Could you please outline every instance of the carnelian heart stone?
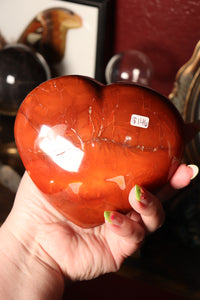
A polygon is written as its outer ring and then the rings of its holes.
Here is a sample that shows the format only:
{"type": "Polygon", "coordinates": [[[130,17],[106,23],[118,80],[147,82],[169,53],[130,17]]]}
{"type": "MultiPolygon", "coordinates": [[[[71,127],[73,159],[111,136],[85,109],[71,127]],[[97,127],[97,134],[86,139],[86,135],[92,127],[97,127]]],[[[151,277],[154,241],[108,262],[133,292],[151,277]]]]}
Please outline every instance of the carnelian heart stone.
{"type": "Polygon", "coordinates": [[[169,100],[150,89],[132,84],[116,83],[105,86],[89,78],[80,76],[65,76],[46,81],[33,90],[25,99],[21,105],[16,117],[15,128],[16,143],[23,163],[33,181],[44,194],[52,205],[72,222],[83,227],[93,227],[104,222],[103,211],[108,210],[115,210],[125,213],[131,209],[128,199],[129,192],[135,184],[141,185],[152,191],[166,183],[177,167],[180,162],[184,148],[183,135],[183,121],[177,110],[169,100]]]}

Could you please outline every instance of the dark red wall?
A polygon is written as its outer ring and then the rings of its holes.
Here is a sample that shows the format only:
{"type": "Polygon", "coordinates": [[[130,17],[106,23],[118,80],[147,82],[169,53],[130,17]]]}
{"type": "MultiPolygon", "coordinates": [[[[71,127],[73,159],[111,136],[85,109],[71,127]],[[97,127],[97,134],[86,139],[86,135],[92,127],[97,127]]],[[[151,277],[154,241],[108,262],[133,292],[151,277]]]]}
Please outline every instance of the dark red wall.
{"type": "Polygon", "coordinates": [[[116,53],[130,49],[134,49],[141,50],[150,57],[154,67],[154,77],[152,83],[152,87],[163,94],[168,95],[172,88],[176,73],[181,66],[189,59],[198,40],[200,40],[200,0],[116,0],[115,31],[114,53],[116,53]]]}

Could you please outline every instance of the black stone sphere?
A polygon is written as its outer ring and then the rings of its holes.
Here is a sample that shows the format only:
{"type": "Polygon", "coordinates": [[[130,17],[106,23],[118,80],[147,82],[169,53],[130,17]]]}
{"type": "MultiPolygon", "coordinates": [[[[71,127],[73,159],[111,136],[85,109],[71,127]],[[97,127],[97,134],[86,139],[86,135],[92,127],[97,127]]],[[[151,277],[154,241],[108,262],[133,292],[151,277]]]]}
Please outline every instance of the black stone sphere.
{"type": "Polygon", "coordinates": [[[28,93],[38,85],[43,82],[50,78],[50,73],[49,68],[45,60],[40,54],[36,53],[26,46],[21,44],[12,44],[14,45],[9,45],[0,50],[0,114],[9,115],[16,115],[18,109],[20,104],[24,99],[28,93]]]}

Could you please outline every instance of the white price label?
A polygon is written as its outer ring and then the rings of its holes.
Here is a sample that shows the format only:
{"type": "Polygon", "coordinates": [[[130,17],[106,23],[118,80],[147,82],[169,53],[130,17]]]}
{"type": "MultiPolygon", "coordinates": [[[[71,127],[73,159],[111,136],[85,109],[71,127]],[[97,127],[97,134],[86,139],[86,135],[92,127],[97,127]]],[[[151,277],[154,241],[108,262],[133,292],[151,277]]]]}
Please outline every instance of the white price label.
{"type": "Polygon", "coordinates": [[[134,126],[142,128],[148,128],[149,124],[149,117],[147,117],[140,115],[132,114],[130,122],[131,125],[134,126]]]}

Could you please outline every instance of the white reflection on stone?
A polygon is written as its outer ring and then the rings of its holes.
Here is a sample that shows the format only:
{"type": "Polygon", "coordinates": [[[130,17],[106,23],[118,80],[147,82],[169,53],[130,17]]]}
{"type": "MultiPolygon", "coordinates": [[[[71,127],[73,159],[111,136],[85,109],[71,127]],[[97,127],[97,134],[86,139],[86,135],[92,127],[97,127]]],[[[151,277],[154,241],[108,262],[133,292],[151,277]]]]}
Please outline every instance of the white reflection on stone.
{"type": "Polygon", "coordinates": [[[75,194],[79,194],[79,192],[80,186],[84,183],[80,182],[73,182],[75,183],[70,183],[69,186],[72,190],[74,193],[75,194]]]}
{"type": "Polygon", "coordinates": [[[80,166],[84,155],[84,152],[80,149],[76,147],[69,141],[57,133],[57,129],[51,128],[45,125],[44,124],[41,128],[38,138],[39,138],[38,143],[39,148],[49,156],[58,166],[67,171],[72,172],[78,172],[80,166]]]}
{"type": "Polygon", "coordinates": [[[125,181],[124,176],[120,175],[121,176],[117,176],[106,180],[106,181],[110,181],[115,183],[119,186],[121,190],[124,190],[126,187],[126,185],[125,181]]]}

